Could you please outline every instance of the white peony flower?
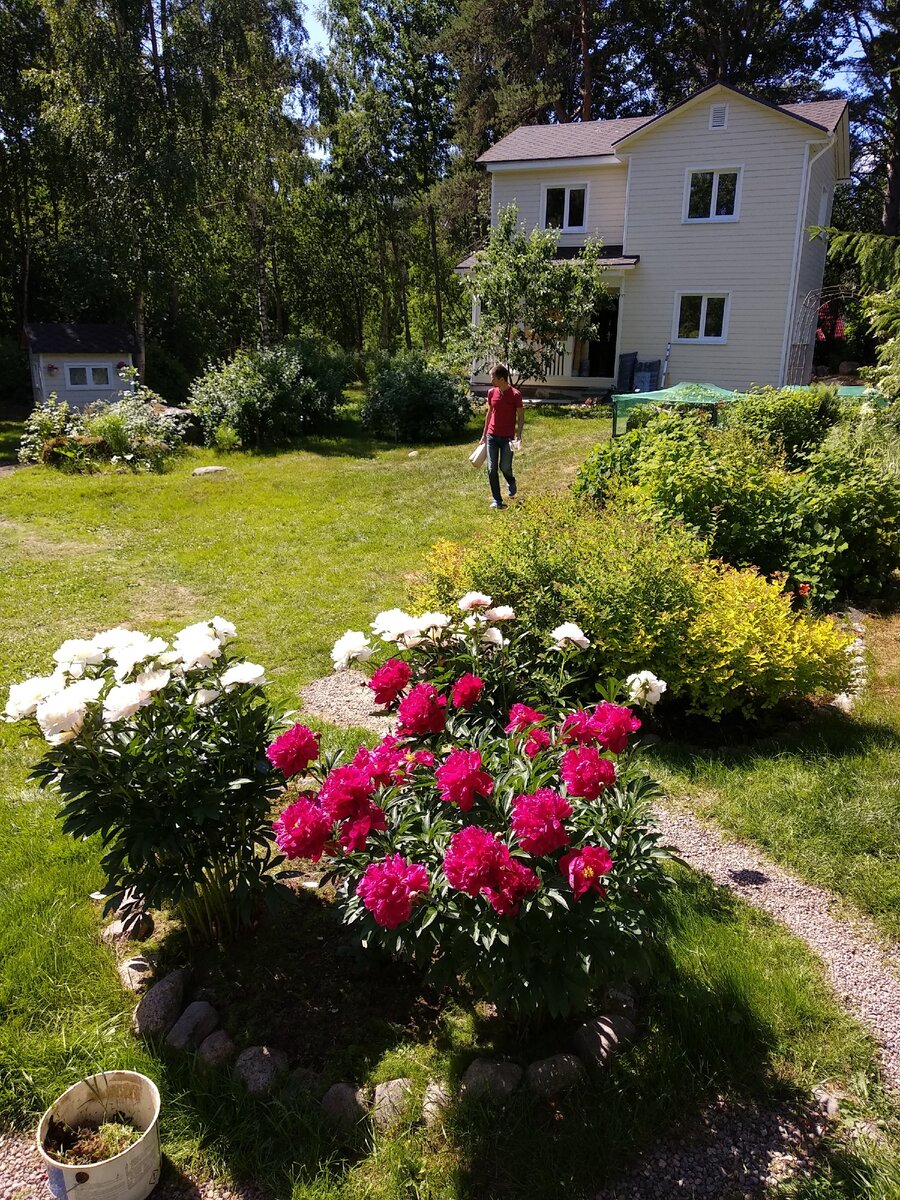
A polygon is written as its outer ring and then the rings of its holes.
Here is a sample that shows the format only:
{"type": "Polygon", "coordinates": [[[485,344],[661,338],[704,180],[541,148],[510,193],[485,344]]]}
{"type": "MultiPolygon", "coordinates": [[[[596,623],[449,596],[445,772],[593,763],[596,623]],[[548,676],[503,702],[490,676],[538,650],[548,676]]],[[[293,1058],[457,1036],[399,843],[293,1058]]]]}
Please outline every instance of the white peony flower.
{"type": "Polygon", "coordinates": [[[98,646],[94,640],[80,639],[68,639],[53,654],[54,661],[67,668],[74,666],[97,665],[103,662],[104,658],[103,650],[98,646]]]}
{"type": "Polygon", "coordinates": [[[506,621],[515,619],[515,611],[510,605],[501,605],[489,609],[483,614],[488,621],[499,622],[506,621]]]}
{"type": "Polygon", "coordinates": [[[485,646],[492,646],[499,649],[508,644],[508,639],[504,638],[500,630],[493,625],[485,630],[480,639],[481,644],[485,646]]]}
{"type": "Polygon", "coordinates": [[[562,649],[570,646],[582,650],[586,649],[591,643],[577,624],[570,622],[564,622],[553,630],[550,635],[551,639],[555,642],[557,648],[562,649]]]}
{"type": "Polygon", "coordinates": [[[11,685],[8,699],[4,712],[5,718],[10,721],[16,721],[26,717],[33,716],[39,703],[48,697],[61,691],[66,685],[66,675],[61,669],[51,675],[33,677],[19,684],[11,685]]]}
{"type": "Polygon", "coordinates": [[[194,632],[187,635],[180,634],[176,636],[174,647],[178,654],[185,670],[210,668],[214,659],[220,658],[222,652],[221,643],[208,633],[194,632]]]}
{"type": "Polygon", "coordinates": [[[445,613],[437,612],[426,612],[416,619],[416,623],[419,629],[423,632],[433,633],[447,627],[451,622],[451,617],[445,613]]]}
{"type": "Polygon", "coordinates": [[[78,681],[49,696],[38,705],[35,714],[38,724],[48,743],[52,745],[63,745],[75,738],[83,725],[87,704],[96,701],[105,683],[101,679],[78,681]]]}
{"type": "Polygon", "coordinates": [[[420,633],[419,622],[409,614],[399,608],[395,608],[378,613],[371,625],[372,632],[384,641],[389,642],[396,642],[408,634],[414,636],[420,633]]]}
{"type": "Polygon", "coordinates": [[[152,696],[135,682],[112,687],[104,698],[103,705],[103,718],[105,723],[109,724],[131,716],[141,707],[149,703],[152,696]]]}
{"type": "Polygon", "coordinates": [[[652,706],[658,703],[667,688],[667,683],[659,679],[650,671],[645,670],[640,672],[629,675],[626,681],[626,685],[629,690],[629,702],[652,706]]]}
{"type": "Polygon", "coordinates": [[[242,685],[261,686],[265,681],[265,669],[260,665],[246,661],[235,663],[222,674],[221,681],[226,691],[230,691],[237,686],[242,685]]]}
{"type": "Polygon", "coordinates": [[[344,635],[335,642],[331,654],[335,671],[346,669],[351,661],[358,660],[362,662],[366,661],[371,657],[372,651],[369,638],[361,631],[348,630],[344,635]]]}
{"type": "Polygon", "coordinates": [[[218,616],[214,616],[211,621],[210,624],[214,633],[223,644],[231,641],[235,639],[237,635],[236,627],[230,622],[218,616]]]}
{"type": "Polygon", "coordinates": [[[116,664],[114,674],[117,681],[122,682],[139,665],[145,663],[148,659],[157,657],[168,650],[168,644],[162,637],[151,638],[143,634],[137,634],[133,641],[111,647],[110,656],[116,664]]]}
{"type": "Polygon", "coordinates": [[[137,641],[144,640],[148,636],[138,631],[129,630],[123,627],[116,627],[96,634],[92,640],[95,646],[103,650],[109,650],[131,644],[137,641]]]}
{"type": "Polygon", "coordinates": [[[141,690],[147,693],[152,693],[161,690],[167,686],[171,677],[171,671],[163,669],[152,669],[143,672],[137,676],[135,683],[141,690]]]}
{"type": "Polygon", "coordinates": [[[470,611],[474,609],[486,609],[490,607],[492,603],[492,598],[482,593],[474,591],[469,591],[458,601],[458,607],[463,611],[470,611]]]}
{"type": "Polygon", "coordinates": [[[479,612],[474,612],[464,619],[463,623],[468,629],[473,630],[480,628],[487,623],[487,616],[479,612]]]}
{"type": "Polygon", "coordinates": [[[221,690],[217,689],[199,689],[192,698],[192,703],[197,707],[205,707],[213,703],[221,694],[221,690]]]}

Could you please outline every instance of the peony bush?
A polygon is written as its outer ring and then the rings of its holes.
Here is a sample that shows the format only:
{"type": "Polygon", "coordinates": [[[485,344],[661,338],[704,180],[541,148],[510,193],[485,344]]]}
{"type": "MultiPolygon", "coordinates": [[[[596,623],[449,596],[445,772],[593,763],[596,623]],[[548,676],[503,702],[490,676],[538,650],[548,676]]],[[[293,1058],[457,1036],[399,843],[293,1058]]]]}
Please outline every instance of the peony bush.
{"type": "Polygon", "coordinates": [[[270,804],[280,792],[280,780],[264,757],[278,724],[263,692],[264,668],[232,656],[234,626],[217,616],[182,629],[172,641],[124,628],[109,629],[88,639],[69,639],[54,652],[52,672],[11,686],[4,714],[6,720],[28,722],[45,739],[47,750],[31,774],[41,787],[60,793],[62,829],[78,838],[100,835],[108,911],[131,895],[151,907],[175,906],[192,937],[204,940],[228,937],[249,920],[260,897],[274,885],[271,868],[279,862],[270,823],[270,804]]]}

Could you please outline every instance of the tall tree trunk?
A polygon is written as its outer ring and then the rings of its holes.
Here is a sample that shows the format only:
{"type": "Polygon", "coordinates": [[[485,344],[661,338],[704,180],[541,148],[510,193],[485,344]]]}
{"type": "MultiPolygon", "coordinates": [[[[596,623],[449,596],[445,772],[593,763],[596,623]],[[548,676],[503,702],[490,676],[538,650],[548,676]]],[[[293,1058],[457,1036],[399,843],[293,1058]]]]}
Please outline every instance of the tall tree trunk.
{"type": "Polygon", "coordinates": [[[165,100],[158,41],[155,6],[153,0],[147,0],[147,16],[149,33],[151,56],[154,77],[159,94],[165,100]]]}
{"type": "Polygon", "coordinates": [[[145,372],[146,354],[145,319],[145,290],[144,281],[142,277],[135,283],[134,298],[134,325],[136,344],[135,364],[138,374],[139,382],[143,382],[145,372]]]}
{"type": "Polygon", "coordinates": [[[426,207],[429,227],[434,281],[436,317],[438,341],[439,346],[443,349],[444,339],[442,292],[440,278],[440,270],[435,213],[432,204],[428,203],[426,207]]]}
{"type": "Polygon", "coordinates": [[[260,343],[264,348],[270,345],[270,332],[268,312],[268,282],[264,250],[264,233],[260,219],[256,197],[250,197],[248,212],[254,260],[256,291],[257,311],[259,326],[260,343]]]}
{"type": "Polygon", "coordinates": [[[894,121],[887,131],[890,139],[890,147],[886,168],[886,182],[882,218],[882,229],[885,234],[896,236],[900,231],[900,72],[896,67],[891,76],[889,92],[894,121]]]}
{"type": "Polygon", "coordinates": [[[392,228],[390,237],[398,284],[398,295],[403,323],[405,345],[407,350],[412,350],[412,340],[409,319],[407,289],[407,274],[405,262],[401,258],[395,232],[392,228]]]}
{"type": "Polygon", "coordinates": [[[381,309],[380,319],[381,339],[381,347],[386,350],[390,348],[390,305],[387,283],[387,269],[385,240],[383,229],[379,226],[378,235],[378,258],[379,262],[381,309]]]}
{"type": "Polygon", "coordinates": [[[286,332],[285,309],[283,293],[281,286],[276,253],[273,247],[271,255],[271,266],[272,284],[275,307],[275,315],[276,335],[279,342],[283,341],[286,332]]]}
{"type": "Polygon", "coordinates": [[[581,60],[581,120],[586,122],[592,120],[592,97],[593,87],[591,49],[592,49],[590,0],[579,0],[579,29],[581,60]]]}

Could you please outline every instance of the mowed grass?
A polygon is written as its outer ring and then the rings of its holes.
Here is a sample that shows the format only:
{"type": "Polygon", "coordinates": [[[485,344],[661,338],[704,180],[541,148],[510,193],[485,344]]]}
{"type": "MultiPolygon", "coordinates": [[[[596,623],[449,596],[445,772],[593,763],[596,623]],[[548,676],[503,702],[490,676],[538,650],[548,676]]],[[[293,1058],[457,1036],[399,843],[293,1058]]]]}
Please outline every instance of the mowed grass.
{"type": "MultiPolygon", "coordinates": [[[[522,1094],[503,1110],[451,1111],[443,1128],[427,1133],[409,1120],[391,1138],[343,1144],[324,1129],[315,1103],[289,1091],[255,1102],[226,1081],[135,1043],[128,1030],[132,1000],[120,986],[88,895],[101,883],[95,847],[60,836],[53,802],[24,781],[41,747],[12,725],[0,730],[0,1119],[24,1127],[73,1079],[96,1069],[126,1066],[148,1071],[164,1093],[164,1148],[177,1169],[264,1183],[277,1200],[541,1199],[567,1192],[580,1197],[605,1184],[657,1135],[721,1090],[779,1100],[831,1079],[855,1097],[846,1106],[894,1133],[896,1112],[881,1095],[871,1042],[834,1002],[817,961],[780,928],[685,871],[661,907],[655,973],[645,992],[639,1040],[611,1068],[559,1108],[543,1107],[522,1094]]],[[[295,705],[298,685],[330,669],[328,649],[345,627],[365,628],[375,610],[403,602],[407,578],[439,537],[463,541],[506,514],[490,513],[484,478],[465,464],[473,438],[440,448],[380,447],[347,430],[290,453],[269,456],[193,454],[166,475],[68,477],[38,468],[0,478],[0,687],[45,667],[58,642],[122,621],[162,634],[216,612],[236,622],[246,656],[267,666],[274,699],[295,705]],[[191,467],[215,461],[229,468],[222,476],[191,477],[191,467]]],[[[429,1076],[455,1081],[476,1053],[518,1054],[464,1010],[447,1005],[431,1035],[417,1040],[396,1025],[363,1031],[329,1070],[360,1085],[408,1073],[420,1093],[429,1076]]],[[[589,447],[609,430],[603,421],[529,414],[518,470],[522,493],[567,486],[589,447]]],[[[822,1163],[815,1200],[852,1196],[888,1197],[898,1177],[891,1159],[835,1148],[822,1163]]],[[[250,977],[259,981],[255,1032],[261,1037],[297,925],[268,927],[243,948],[250,977]]],[[[563,1032],[527,1050],[535,1056],[563,1048],[563,1032]]],[[[354,745],[354,734],[325,728],[327,745],[354,745]]]]}
{"type": "Polygon", "coordinates": [[[868,687],[852,718],[826,708],[759,744],[728,745],[716,750],[692,748],[673,742],[654,749],[653,768],[674,797],[684,797],[693,809],[738,836],[758,843],[776,860],[811,881],[831,889],[874,920],[886,937],[900,941],[900,616],[867,615],[865,621],[870,663],[868,687]]]}
{"type": "Polygon", "coordinates": [[[19,445],[24,428],[24,420],[4,417],[0,418],[0,466],[16,462],[19,445]]]}

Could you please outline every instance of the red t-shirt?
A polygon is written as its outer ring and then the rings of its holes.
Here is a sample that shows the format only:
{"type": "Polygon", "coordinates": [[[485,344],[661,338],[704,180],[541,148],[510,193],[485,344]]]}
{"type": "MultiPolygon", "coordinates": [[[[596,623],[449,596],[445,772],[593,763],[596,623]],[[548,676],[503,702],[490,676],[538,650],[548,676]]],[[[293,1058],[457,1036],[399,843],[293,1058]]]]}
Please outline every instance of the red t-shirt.
{"type": "Polygon", "coordinates": [[[515,387],[509,386],[503,391],[496,387],[489,390],[487,400],[490,413],[486,433],[501,437],[515,437],[516,410],[523,408],[523,402],[521,394],[515,387]]]}

